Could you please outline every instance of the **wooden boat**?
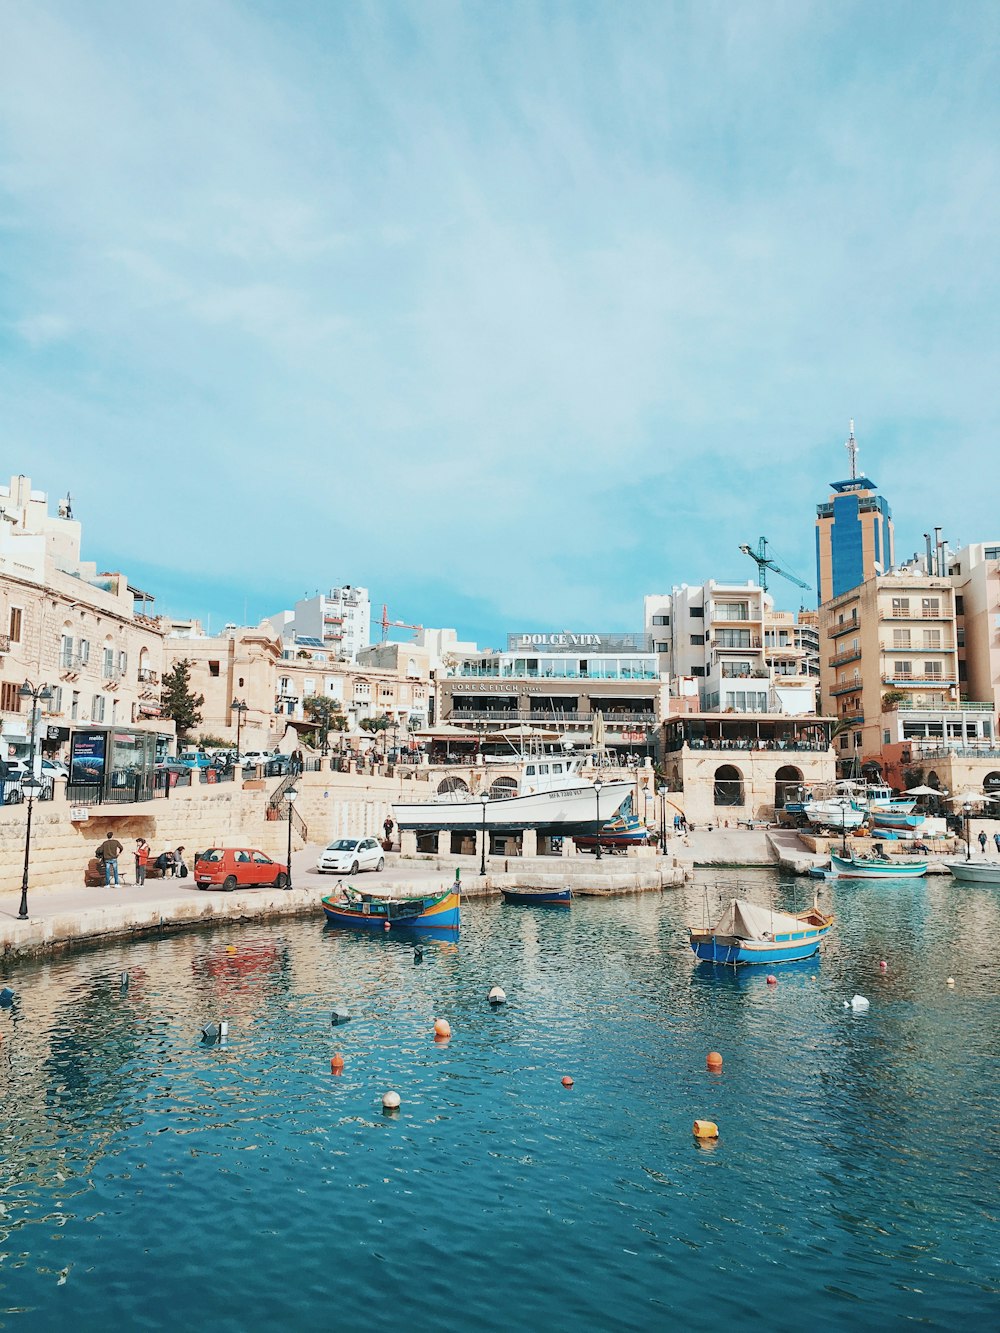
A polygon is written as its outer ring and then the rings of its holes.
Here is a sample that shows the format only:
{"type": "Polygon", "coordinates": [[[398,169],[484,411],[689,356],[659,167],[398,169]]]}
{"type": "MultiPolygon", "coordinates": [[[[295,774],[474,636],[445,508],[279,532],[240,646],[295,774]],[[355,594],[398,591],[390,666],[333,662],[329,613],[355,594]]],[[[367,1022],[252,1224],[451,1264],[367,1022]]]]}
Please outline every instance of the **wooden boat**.
{"type": "Polygon", "coordinates": [[[323,897],[322,902],[328,925],[387,931],[406,929],[458,930],[460,921],[460,886],[457,881],[451,887],[433,894],[394,897],[373,892],[363,892],[346,885],[338,894],[323,897]]]}
{"type": "Polygon", "coordinates": [[[689,927],[690,948],[700,960],[731,965],[764,964],[798,961],[812,957],[818,951],[821,941],[833,926],[834,917],[823,913],[815,907],[801,914],[789,914],[734,897],[729,903],[721,918],[715,925],[707,927],[689,927]]]}
{"type": "Polygon", "coordinates": [[[546,906],[570,906],[573,897],[571,887],[567,886],[559,889],[502,889],[501,891],[505,902],[517,905],[546,906]]]}
{"type": "Polygon", "coordinates": [[[897,810],[876,808],[871,811],[871,818],[876,829],[917,830],[925,823],[925,815],[917,814],[897,810]]]}
{"type": "MultiPolygon", "coordinates": [[[[624,847],[646,845],[650,840],[649,828],[626,808],[602,827],[599,834],[594,833],[574,835],[573,840],[577,847],[585,849],[595,848],[599,840],[602,847],[624,847]]],[[[626,800],[626,807],[630,804],[626,800]]]]}
{"type": "Polygon", "coordinates": [[[1000,887],[1000,861],[994,860],[968,860],[948,861],[944,863],[955,878],[961,882],[978,883],[1000,887]]]}
{"type": "Polygon", "coordinates": [[[830,877],[836,877],[875,879],[890,879],[923,877],[927,872],[927,861],[903,863],[876,856],[840,855],[831,851],[830,877]]]}

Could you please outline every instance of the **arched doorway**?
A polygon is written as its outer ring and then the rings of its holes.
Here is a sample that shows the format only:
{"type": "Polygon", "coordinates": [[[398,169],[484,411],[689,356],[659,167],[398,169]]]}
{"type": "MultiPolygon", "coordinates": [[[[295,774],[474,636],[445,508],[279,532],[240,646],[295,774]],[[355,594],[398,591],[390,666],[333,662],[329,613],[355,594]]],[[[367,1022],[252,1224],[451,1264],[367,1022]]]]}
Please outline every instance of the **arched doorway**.
{"type": "Polygon", "coordinates": [[[467,784],[461,777],[453,776],[447,776],[439,784],[437,790],[438,794],[445,794],[455,792],[459,792],[468,793],[469,789],[467,784]]]}
{"type": "Polygon", "coordinates": [[[739,769],[732,765],[726,764],[718,767],[715,772],[714,779],[714,805],[727,807],[740,806],[744,804],[743,778],[739,769]]]}
{"type": "Polygon", "coordinates": [[[518,793],[518,787],[517,780],[511,776],[504,775],[495,779],[489,789],[488,793],[491,800],[501,800],[515,797],[518,793]]]}
{"type": "Polygon", "coordinates": [[[774,808],[776,813],[782,810],[789,793],[803,785],[803,776],[800,769],[792,765],[782,765],[775,773],[774,808]]]}
{"type": "Polygon", "coordinates": [[[992,771],[986,775],[983,784],[984,791],[989,794],[996,795],[1000,795],[1000,771],[992,771]]]}

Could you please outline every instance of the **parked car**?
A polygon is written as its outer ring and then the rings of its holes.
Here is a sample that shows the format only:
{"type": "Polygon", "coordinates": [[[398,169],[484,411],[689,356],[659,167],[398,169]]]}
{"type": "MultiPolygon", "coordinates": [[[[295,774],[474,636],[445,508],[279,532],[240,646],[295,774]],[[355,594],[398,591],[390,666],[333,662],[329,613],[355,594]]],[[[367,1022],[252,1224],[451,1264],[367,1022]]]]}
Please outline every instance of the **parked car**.
{"type": "Polygon", "coordinates": [[[273,753],[260,750],[250,750],[242,752],[241,759],[241,763],[244,768],[254,768],[265,765],[276,757],[273,753]]]}
{"type": "Polygon", "coordinates": [[[289,755],[281,754],[274,754],[267,759],[264,763],[264,775],[267,777],[279,776],[287,774],[290,770],[291,766],[291,759],[289,755]]]}
{"type": "Polygon", "coordinates": [[[42,758],[42,776],[69,778],[69,771],[67,765],[60,760],[53,760],[46,758],[42,758]]]}
{"type": "Polygon", "coordinates": [[[349,837],[335,840],[328,845],[320,855],[316,868],[319,873],[356,873],[360,870],[383,871],[385,863],[383,851],[380,843],[373,837],[355,838],[349,837]]]}
{"type": "Polygon", "coordinates": [[[177,761],[184,766],[191,768],[206,769],[214,766],[214,761],[211,756],[203,752],[195,750],[187,750],[177,755],[177,761]]]}
{"type": "MultiPolygon", "coordinates": [[[[23,779],[27,776],[26,772],[12,772],[8,767],[9,777],[0,780],[0,804],[19,804],[28,798],[22,787],[23,779]]],[[[34,795],[36,800],[48,800],[52,798],[54,782],[52,776],[44,773],[40,779],[41,787],[34,795]]]]}
{"type": "Polygon", "coordinates": [[[213,848],[199,854],[194,866],[194,878],[199,889],[219,887],[226,891],[232,891],[239,887],[269,885],[282,889],[288,886],[289,878],[287,865],[273,860],[261,851],[250,848],[213,848]]]}

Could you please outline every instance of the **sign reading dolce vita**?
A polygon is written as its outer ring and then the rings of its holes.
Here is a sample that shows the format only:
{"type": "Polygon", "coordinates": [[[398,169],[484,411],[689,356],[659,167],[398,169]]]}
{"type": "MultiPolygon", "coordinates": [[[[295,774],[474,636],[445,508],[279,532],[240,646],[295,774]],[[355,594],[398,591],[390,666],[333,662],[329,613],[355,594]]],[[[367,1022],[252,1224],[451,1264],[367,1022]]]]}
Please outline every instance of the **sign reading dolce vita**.
{"type": "Polygon", "coordinates": [[[644,651],[645,639],[644,634],[624,633],[564,632],[508,634],[508,652],[571,652],[585,648],[605,653],[644,651]]]}

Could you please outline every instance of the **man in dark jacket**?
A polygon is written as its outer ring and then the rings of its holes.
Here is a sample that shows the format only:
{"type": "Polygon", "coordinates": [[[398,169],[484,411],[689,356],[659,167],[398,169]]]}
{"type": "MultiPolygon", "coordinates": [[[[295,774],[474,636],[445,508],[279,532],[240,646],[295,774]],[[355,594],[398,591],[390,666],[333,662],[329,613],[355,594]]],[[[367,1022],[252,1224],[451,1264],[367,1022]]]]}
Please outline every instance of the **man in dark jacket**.
{"type": "Polygon", "coordinates": [[[118,857],[123,849],[122,844],[114,838],[113,831],[109,829],[106,834],[106,839],[97,850],[97,858],[104,863],[105,883],[109,887],[113,877],[115,886],[120,885],[118,869],[118,857]]]}

